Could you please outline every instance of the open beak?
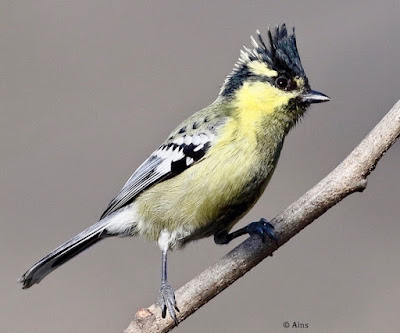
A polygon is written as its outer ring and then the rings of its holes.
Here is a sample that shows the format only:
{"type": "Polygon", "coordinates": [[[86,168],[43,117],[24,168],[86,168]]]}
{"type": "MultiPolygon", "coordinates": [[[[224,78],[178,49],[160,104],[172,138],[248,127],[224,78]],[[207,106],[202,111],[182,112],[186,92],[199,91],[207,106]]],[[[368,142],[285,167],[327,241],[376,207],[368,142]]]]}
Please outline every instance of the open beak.
{"type": "Polygon", "coordinates": [[[302,96],[302,101],[308,103],[320,103],[329,101],[330,99],[328,96],[322,93],[312,90],[310,90],[310,91],[302,96]]]}

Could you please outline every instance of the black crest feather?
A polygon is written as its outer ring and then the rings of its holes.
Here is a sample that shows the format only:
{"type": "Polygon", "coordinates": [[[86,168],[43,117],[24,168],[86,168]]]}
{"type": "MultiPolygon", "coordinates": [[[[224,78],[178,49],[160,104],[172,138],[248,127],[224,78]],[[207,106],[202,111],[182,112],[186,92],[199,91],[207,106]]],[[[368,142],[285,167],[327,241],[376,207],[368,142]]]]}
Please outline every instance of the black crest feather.
{"type": "Polygon", "coordinates": [[[230,94],[243,84],[244,80],[251,74],[247,64],[255,60],[263,62],[272,70],[276,71],[281,75],[286,75],[292,77],[296,76],[305,77],[305,73],[301,63],[300,57],[297,49],[295,33],[295,28],[289,35],[285,23],[280,26],[276,26],[273,33],[268,28],[268,38],[269,46],[266,45],[259,31],[257,31],[257,41],[251,36],[253,47],[252,49],[244,47],[232,73],[227,77],[221,90],[220,94],[224,96],[230,94]]]}

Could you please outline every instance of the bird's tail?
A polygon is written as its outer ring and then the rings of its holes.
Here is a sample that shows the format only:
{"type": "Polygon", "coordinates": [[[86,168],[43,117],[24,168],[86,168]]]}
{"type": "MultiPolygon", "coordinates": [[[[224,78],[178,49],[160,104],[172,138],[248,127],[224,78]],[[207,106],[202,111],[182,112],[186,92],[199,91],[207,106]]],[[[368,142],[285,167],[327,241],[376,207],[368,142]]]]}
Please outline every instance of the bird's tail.
{"type": "Polygon", "coordinates": [[[107,223],[107,219],[98,222],[71,239],[57,248],[34,265],[19,279],[19,282],[23,284],[22,288],[25,289],[30,287],[34,284],[38,283],[46,276],[54,270],[78,254],[107,236],[105,230],[107,223]]]}

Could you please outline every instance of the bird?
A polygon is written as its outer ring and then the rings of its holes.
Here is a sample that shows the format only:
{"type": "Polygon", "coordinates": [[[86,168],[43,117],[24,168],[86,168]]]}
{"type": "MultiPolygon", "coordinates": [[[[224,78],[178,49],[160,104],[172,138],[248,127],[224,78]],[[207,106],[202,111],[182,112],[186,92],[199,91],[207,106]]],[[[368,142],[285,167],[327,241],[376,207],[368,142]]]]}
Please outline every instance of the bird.
{"type": "Polygon", "coordinates": [[[279,243],[272,224],[263,218],[231,233],[233,227],[254,205],[267,187],[277,165],[286,135],[301,119],[311,104],[329,101],[328,95],[312,90],[301,62],[296,43],[295,28],[289,31],[284,23],[272,29],[268,28],[266,43],[258,29],[255,38],[251,36],[252,47],[243,47],[231,73],[226,77],[214,102],[184,120],[167,138],[136,170],[113,199],[96,223],[63,244],[32,266],[19,280],[24,290],[38,283],[51,272],[94,244],[108,237],[142,236],[158,245],[161,251],[162,272],[158,301],[164,319],[167,311],[177,326],[179,310],[174,291],[167,279],[167,251],[181,249],[189,242],[212,236],[216,244],[225,244],[242,235],[246,234],[279,243]]]}

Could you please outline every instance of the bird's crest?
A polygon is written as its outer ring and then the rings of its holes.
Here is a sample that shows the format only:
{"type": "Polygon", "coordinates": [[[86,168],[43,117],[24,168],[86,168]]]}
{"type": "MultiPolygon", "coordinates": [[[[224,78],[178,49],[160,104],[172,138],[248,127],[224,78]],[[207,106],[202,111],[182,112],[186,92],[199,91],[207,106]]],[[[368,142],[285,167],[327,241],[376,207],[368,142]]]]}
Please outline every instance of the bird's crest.
{"type": "Polygon", "coordinates": [[[269,46],[266,45],[259,30],[257,30],[257,40],[251,35],[251,40],[253,48],[248,48],[244,46],[240,52],[240,56],[232,71],[226,79],[220,91],[220,95],[229,95],[239,87],[248,76],[252,74],[248,66],[252,61],[258,61],[266,66],[266,69],[277,72],[279,75],[284,74],[291,76],[296,76],[305,77],[305,73],[298,53],[294,27],[291,35],[287,33],[286,24],[276,27],[273,34],[269,28],[268,31],[269,46]]]}

